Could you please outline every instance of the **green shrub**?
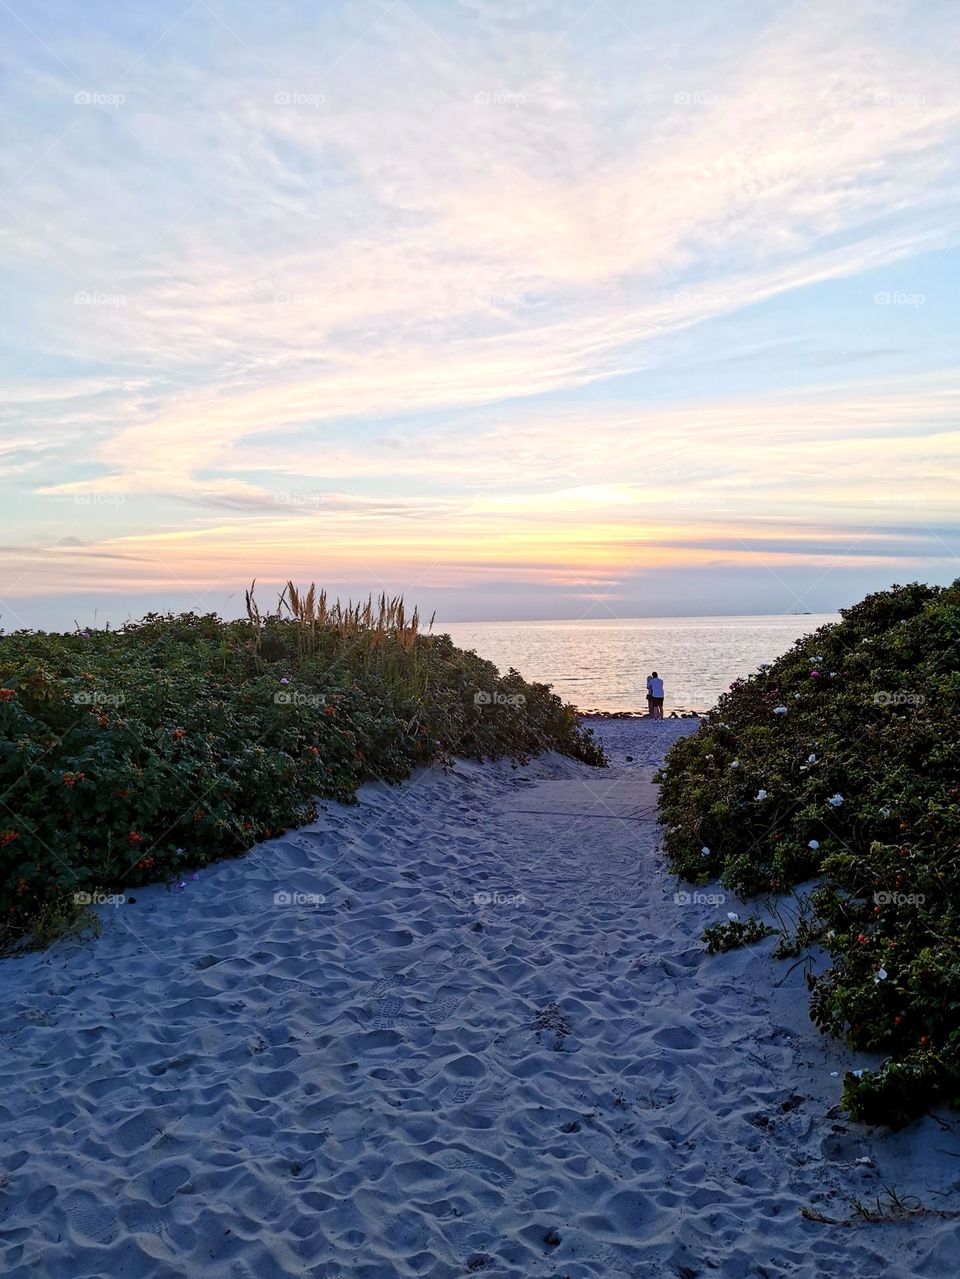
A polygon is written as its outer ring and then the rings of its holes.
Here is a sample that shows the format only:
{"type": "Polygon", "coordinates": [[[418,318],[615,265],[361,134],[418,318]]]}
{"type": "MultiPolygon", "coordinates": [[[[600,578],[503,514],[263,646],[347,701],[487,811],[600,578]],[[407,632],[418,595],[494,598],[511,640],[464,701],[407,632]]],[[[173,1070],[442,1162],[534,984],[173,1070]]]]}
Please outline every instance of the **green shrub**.
{"type": "Polygon", "coordinates": [[[244,852],[251,844],[312,819],[317,796],[351,803],[364,780],[400,781],[418,766],[460,757],[525,759],[551,748],[598,766],[605,762],[600,746],[546,685],[526,683],[514,670],[501,677],[492,663],[455,648],[448,636],[424,635],[402,618],[396,620],[334,617],[320,625],[277,616],[225,623],[214,615],[151,616],[121,629],[57,634],[20,631],[0,637],[0,940],[15,938],[46,907],[93,888],[128,890],[139,884],[180,875],[185,867],[244,852]]]}
{"type": "Polygon", "coordinates": [[[919,1113],[935,1099],[956,1102],[960,1005],[960,581],[950,587],[896,586],[843,611],[842,621],[801,639],[786,655],[730,688],[695,736],[678,740],[667,755],[660,796],[666,850],[676,873],[695,881],[719,876],[726,886],[744,895],[777,892],[817,875],[823,879],[813,898],[817,918],[811,930],[831,952],[832,968],[812,984],[811,1014],[819,1027],[856,1045],[889,1054],[883,1069],[848,1080],[845,1100],[853,1114],[898,1117],[919,1113]]]}
{"type": "Polygon", "coordinates": [[[721,953],[754,944],[777,931],[757,917],[753,916],[743,921],[734,919],[704,929],[701,939],[708,953],[721,953]]]}

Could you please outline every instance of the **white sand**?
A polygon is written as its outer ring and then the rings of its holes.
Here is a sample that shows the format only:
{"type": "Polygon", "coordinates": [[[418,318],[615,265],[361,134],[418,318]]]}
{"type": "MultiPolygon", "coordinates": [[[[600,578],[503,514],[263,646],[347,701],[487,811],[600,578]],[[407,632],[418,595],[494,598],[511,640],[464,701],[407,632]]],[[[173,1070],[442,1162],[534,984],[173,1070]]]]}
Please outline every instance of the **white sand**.
{"type": "Polygon", "coordinates": [[[717,958],[703,956],[698,933],[738,904],[680,906],[658,856],[649,771],[665,742],[696,724],[606,721],[599,728],[615,757],[609,773],[550,756],[523,768],[458,764],[451,774],[427,770],[401,787],[366,786],[359,808],[327,806],[317,823],[205,871],[183,891],[138,890],[136,905],[103,909],[103,937],[0,963],[0,1041],[3,1057],[0,1267],[8,1279],[358,1277],[591,1277],[958,1276],[960,1226],[939,1218],[846,1228],[804,1222],[801,1204],[841,1217],[888,1184],[947,1210],[960,1204],[960,1142],[929,1118],[898,1135],[860,1128],[836,1116],[839,1076],[856,1058],[811,1027],[801,973],[769,959],[771,944],[717,958]],[[324,894],[323,905],[274,905],[275,891],[324,894]],[[474,894],[505,895],[478,907],[474,894]]]}

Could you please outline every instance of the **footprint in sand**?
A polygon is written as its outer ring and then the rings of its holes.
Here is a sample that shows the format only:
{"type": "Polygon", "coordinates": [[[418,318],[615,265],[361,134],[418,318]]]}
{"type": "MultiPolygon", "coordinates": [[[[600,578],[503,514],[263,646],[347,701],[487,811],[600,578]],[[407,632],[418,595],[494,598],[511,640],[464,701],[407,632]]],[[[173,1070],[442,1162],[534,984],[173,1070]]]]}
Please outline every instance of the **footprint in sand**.
{"type": "MultiPolygon", "coordinates": [[[[474,1258],[483,1249],[491,1245],[496,1237],[492,1221],[481,1218],[440,1223],[440,1228],[449,1241],[457,1250],[466,1253],[474,1249],[474,1258]]],[[[473,1273],[481,1269],[477,1260],[470,1271],[468,1258],[468,1272],[473,1273]]]]}
{"type": "Polygon", "coordinates": [[[441,1153],[437,1158],[438,1165],[449,1171],[471,1172],[496,1185],[508,1185],[515,1181],[516,1175],[506,1164],[497,1158],[454,1149],[450,1149],[441,1153]]]}
{"type": "Polygon", "coordinates": [[[149,1183],[150,1191],[154,1199],[160,1204],[168,1204],[180,1189],[189,1183],[190,1174],[188,1168],[182,1163],[171,1163],[157,1168],[152,1175],[149,1183]]]}
{"type": "Polygon", "coordinates": [[[373,997],[379,997],[385,995],[402,983],[402,977],[396,972],[390,972],[376,981],[372,990],[373,997]]]}
{"type": "Polygon", "coordinates": [[[617,1174],[622,1173],[624,1161],[613,1142],[600,1134],[586,1133],[579,1138],[579,1144],[583,1146],[595,1160],[617,1174]]]}
{"type": "Polygon", "coordinates": [[[83,1191],[75,1191],[66,1200],[65,1209],[72,1229],[78,1234],[102,1244],[112,1241],[118,1230],[118,1219],[113,1209],[98,1202],[91,1193],[83,1191]]]}
{"type": "Polygon", "coordinates": [[[428,1022],[433,1025],[439,1025],[450,1018],[460,1007],[464,1001],[463,996],[452,994],[445,995],[440,991],[432,1004],[425,1008],[423,1015],[428,1022]]]}
{"type": "Polygon", "coordinates": [[[395,996],[382,996],[378,1002],[376,1012],[370,1022],[371,1030],[388,1030],[393,1028],[402,1011],[402,1000],[395,996]]]}

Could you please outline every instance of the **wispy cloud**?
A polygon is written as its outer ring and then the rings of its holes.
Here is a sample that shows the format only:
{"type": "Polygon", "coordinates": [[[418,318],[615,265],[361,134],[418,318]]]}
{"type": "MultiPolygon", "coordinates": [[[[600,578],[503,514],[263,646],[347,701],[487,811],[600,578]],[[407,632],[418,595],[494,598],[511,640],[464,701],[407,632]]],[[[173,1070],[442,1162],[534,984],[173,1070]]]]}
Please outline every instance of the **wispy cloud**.
{"type": "MultiPolygon", "coordinates": [[[[960,28],[947,11],[861,2],[841,8],[814,0],[771,15],[760,3],[699,19],[661,15],[642,28],[628,7],[469,2],[443,11],[400,0],[316,18],[292,4],[271,18],[205,3],[187,8],[175,25],[157,6],[96,33],[71,11],[52,9],[32,34],[7,18],[18,74],[10,106],[19,122],[0,180],[18,319],[2,351],[9,383],[0,471],[25,512],[24,545],[63,530],[64,512],[99,545],[125,537],[146,548],[178,532],[177,565],[194,574],[187,547],[202,544],[204,573],[228,562],[211,532],[229,514],[223,545],[269,531],[271,560],[296,554],[296,527],[337,537],[338,564],[352,565],[370,522],[389,531],[361,553],[395,559],[429,530],[445,545],[465,520],[500,551],[484,558],[492,573],[519,534],[497,521],[545,530],[528,562],[547,567],[550,537],[567,550],[571,516],[589,530],[576,554],[619,563],[621,542],[596,513],[657,531],[712,506],[771,517],[780,509],[843,530],[908,492],[931,520],[942,514],[957,476],[956,399],[942,375],[837,383],[851,350],[841,348],[820,368],[772,369],[760,342],[750,347],[755,386],[711,386],[704,375],[719,327],[776,303],[781,334],[814,290],[835,289],[955,245],[960,113],[949,54],[960,28]],[[674,372],[671,394],[647,404],[643,378],[674,372]]],[[[883,320],[865,287],[850,344],[883,320]]],[[[660,555],[710,549],[710,538],[663,536],[660,555]]]]}

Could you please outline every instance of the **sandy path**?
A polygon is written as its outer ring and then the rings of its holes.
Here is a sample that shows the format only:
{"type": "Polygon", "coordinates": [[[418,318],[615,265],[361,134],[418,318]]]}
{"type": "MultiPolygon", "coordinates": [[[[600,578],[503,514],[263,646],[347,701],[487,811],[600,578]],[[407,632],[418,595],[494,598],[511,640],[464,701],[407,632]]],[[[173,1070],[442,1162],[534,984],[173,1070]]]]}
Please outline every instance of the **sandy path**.
{"type": "Polygon", "coordinates": [[[104,911],[103,938],[0,964],[4,1189],[0,1190],[0,1258],[10,1279],[85,1279],[102,1276],[225,1279],[498,1276],[615,1277],[958,1275],[960,1227],[943,1219],[845,1229],[803,1222],[801,1204],[846,1217],[852,1195],[867,1199],[891,1183],[939,1208],[960,1202],[960,1143],[929,1119],[896,1137],[870,1133],[828,1115],[852,1055],[822,1040],[809,1023],[800,970],[770,993],[787,971],[762,948],[708,960],[697,941],[701,929],[738,905],[678,905],[658,858],[649,770],[666,740],[692,725],[609,722],[599,727],[615,756],[608,773],[549,756],[527,767],[458,765],[450,775],[426,771],[402,787],[366,786],[359,808],[328,807],[315,824],[204,872],[182,892],[139,891],[137,905],[104,911]],[[274,902],[276,893],[322,895],[323,901],[274,902]]]}

